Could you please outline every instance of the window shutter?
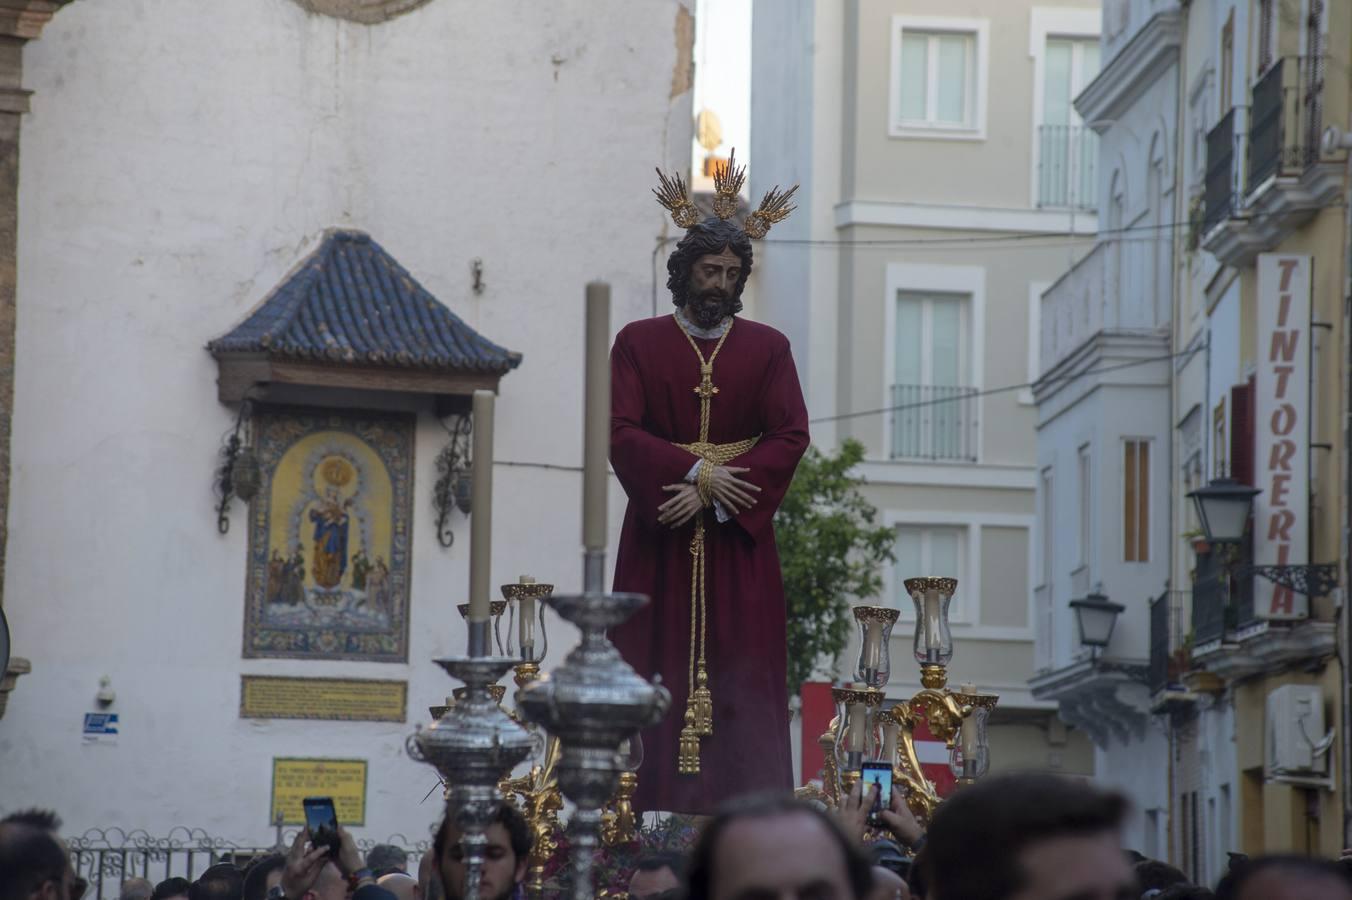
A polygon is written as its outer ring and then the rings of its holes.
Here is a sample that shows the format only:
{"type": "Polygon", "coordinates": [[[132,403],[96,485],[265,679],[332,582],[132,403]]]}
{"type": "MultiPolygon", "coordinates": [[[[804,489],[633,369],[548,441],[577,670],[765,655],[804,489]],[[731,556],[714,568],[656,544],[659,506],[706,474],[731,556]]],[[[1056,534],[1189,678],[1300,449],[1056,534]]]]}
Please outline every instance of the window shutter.
{"type": "Polygon", "coordinates": [[[1242,484],[1253,485],[1255,476],[1254,455],[1255,440],[1254,425],[1255,378],[1251,377],[1247,383],[1231,387],[1230,412],[1231,418],[1229,434],[1230,442],[1231,477],[1242,484]]]}
{"type": "Polygon", "coordinates": [[[1274,62],[1273,44],[1274,27],[1274,9],[1276,0],[1260,0],[1259,7],[1258,72],[1263,74],[1274,62]]]}

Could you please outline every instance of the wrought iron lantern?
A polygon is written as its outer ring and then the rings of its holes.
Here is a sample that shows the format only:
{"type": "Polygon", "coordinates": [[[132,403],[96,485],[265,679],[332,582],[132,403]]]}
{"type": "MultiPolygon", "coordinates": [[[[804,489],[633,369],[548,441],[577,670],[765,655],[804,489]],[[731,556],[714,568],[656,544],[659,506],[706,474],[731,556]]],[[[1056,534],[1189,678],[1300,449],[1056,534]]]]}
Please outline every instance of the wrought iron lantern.
{"type": "Polygon", "coordinates": [[[1213,543],[1239,543],[1243,539],[1253,500],[1261,490],[1244,485],[1230,478],[1219,478],[1211,481],[1207,486],[1190,492],[1187,496],[1193,500],[1200,524],[1208,540],[1213,543]]]}
{"type": "Polygon", "coordinates": [[[442,423],[450,439],[437,456],[436,465],[438,476],[433,488],[433,507],[436,513],[436,536],[442,547],[449,548],[454,544],[454,534],[450,526],[450,517],[453,510],[457,509],[467,517],[472,511],[471,464],[470,440],[472,433],[472,418],[468,415],[460,415],[453,418],[450,424],[442,423]]]}
{"type": "Polygon", "coordinates": [[[251,447],[244,447],[238,453],[232,466],[231,479],[234,494],[247,504],[257,495],[261,485],[261,468],[256,451],[251,447]]]}
{"type": "Polygon", "coordinates": [[[1110,642],[1117,618],[1126,609],[1123,605],[1109,601],[1105,595],[1096,591],[1083,598],[1070,601],[1069,606],[1075,611],[1081,644],[1094,650],[1106,648],[1110,642]]]}

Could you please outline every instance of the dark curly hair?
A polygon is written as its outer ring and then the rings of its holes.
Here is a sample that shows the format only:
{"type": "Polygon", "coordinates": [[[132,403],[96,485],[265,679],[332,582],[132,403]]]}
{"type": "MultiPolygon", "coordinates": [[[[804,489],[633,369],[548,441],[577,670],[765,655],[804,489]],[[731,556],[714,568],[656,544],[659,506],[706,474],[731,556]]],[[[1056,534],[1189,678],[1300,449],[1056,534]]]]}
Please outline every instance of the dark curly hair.
{"type": "Polygon", "coordinates": [[[667,260],[668,279],[667,286],[672,293],[674,306],[683,307],[688,299],[691,269],[697,260],[706,255],[715,255],[729,248],[742,262],[740,277],[733,295],[733,314],[742,310],[740,298],[752,268],[753,253],[750,239],[737,224],[714,217],[710,217],[690,228],[667,260]]]}
{"type": "MultiPolygon", "coordinates": [[[[518,861],[523,860],[530,855],[534,839],[531,829],[521,812],[509,803],[501,803],[491,824],[502,824],[507,832],[512,851],[518,861]]],[[[438,871],[450,839],[451,831],[455,826],[453,814],[448,810],[440,824],[434,839],[434,850],[438,871]]]]}

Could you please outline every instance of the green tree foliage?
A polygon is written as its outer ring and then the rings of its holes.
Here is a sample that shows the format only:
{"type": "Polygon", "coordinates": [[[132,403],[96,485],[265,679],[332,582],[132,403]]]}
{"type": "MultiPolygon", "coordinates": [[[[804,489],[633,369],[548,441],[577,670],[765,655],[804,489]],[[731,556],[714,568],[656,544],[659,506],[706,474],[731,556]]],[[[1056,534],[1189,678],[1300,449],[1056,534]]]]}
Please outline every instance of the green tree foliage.
{"type": "Polygon", "coordinates": [[[881,565],[894,559],[894,531],[876,524],[877,511],[857,489],[863,480],[849,474],[864,457],[864,445],[850,438],[831,456],[809,447],[773,521],[782,565],[788,620],[788,687],[791,695],[797,693],[801,684],[818,674],[831,676],[820,668],[823,661],[834,661],[846,647],[854,624],[850,603],[876,596],[882,589],[881,565]]]}

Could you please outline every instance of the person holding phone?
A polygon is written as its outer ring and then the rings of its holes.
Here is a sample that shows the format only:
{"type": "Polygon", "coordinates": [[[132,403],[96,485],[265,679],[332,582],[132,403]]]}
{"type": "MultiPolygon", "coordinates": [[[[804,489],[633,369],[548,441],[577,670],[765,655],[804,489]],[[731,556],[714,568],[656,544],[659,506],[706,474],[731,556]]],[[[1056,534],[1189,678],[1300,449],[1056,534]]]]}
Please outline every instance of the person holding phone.
{"type": "Polygon", "coordinates": [[[896,785],[891,786],[888,808],[881,808],[881,795],[876,782],[866,782],[862,778],[854,786],[836,812],[842,828],[857,842],[861,841],[866,827],[875,823],[891,832],[902,846],[917,851],[923,842],[923,830],[911,812],[900,789],[896,785]],[[875,802],[879,808],[875,815],[875,802]]]}
{"type": "Polygon", "coordinates": [[[318,840],[312,838],[308,827],[298,834],[289,851],[279,887],[269,893],[269,900],[347,900],[351,889],[351,900],[396,900],[393,894],[377,885],[371,871],[365,867],[362,856],[349,832],[339,826],[334,820],[331,827],[336,840],[330,841],[327,833],[318,840]]]}

